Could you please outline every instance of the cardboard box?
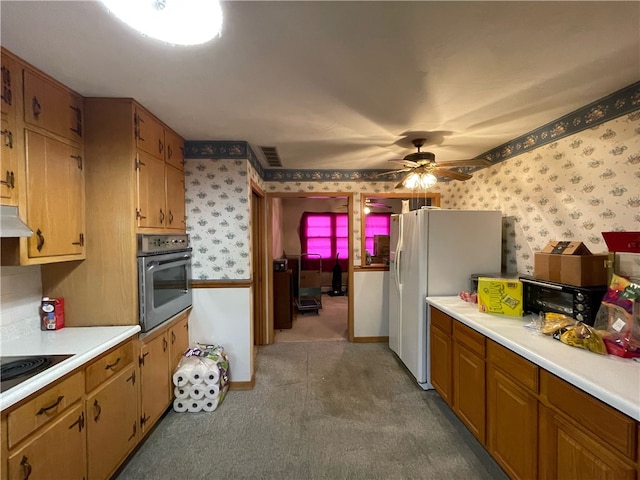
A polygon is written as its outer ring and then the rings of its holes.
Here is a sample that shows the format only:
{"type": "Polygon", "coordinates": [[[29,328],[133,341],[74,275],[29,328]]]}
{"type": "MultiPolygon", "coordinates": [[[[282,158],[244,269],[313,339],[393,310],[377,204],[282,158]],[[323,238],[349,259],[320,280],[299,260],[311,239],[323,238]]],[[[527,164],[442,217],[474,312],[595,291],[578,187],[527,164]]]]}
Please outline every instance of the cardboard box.
{"type": "Polygon", "coordinates": [[[388,257],[390,253],[390,239],[389,235],[374,235],[374,251],[372,255],[382,257],[388,257]]]}
{"type": "Polygon", "coordinates": [[[551,241],[540,251],[543,253],[553,254],[572,255],[592,255],[588,248],[581,242],[557,241],[551,241]]]}
{"type": "Polygon", "coordinates": [[[607,268],[608,254],[578,255],[572,255],[544,253],[536,252],[534,256],[534,277],[538,279],[578,286],[598,286],[607,284],[607,268]]]}
{"type": "Polygon", "coordinates": [[[517,279],[509,279],[493,277],[479,277],[478,282],[478,307],[479,311],[485,313],[500,314],[510,316],[523,316],[523,287],[522,282],[517,279]]]}

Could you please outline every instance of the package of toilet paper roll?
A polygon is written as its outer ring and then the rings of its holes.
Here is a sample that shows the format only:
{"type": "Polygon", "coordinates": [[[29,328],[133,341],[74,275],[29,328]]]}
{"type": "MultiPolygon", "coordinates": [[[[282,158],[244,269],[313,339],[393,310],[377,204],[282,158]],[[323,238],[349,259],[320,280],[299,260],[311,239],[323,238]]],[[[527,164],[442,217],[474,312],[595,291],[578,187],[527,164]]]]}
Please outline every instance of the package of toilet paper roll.
{"type": "Polygon", "coordinates": [[[173,375],[174,397],[173,407],[176,412],[198,412],[203,411],[212,412],[221,404],[229,388],[229,361],[223,347],[219,345],[209,345],[196,343],[185,352],[173,375]]]}

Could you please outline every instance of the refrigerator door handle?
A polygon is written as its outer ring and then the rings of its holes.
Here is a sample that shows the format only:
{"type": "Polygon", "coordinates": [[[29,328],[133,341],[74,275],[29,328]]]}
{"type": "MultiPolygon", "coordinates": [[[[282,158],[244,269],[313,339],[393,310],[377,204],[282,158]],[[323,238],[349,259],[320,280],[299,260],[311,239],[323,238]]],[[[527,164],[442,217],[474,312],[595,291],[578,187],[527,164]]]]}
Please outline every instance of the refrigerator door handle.
{"type": "Polygon", "coordinates": [[[395,279],[398,292],[399,291],[402,284],[400,276],[401,274],[401,268],[400,264],[402,253],[401,251],[397,251],[396,254],[396,261],[394,266],[395,268],[395,279]]]}

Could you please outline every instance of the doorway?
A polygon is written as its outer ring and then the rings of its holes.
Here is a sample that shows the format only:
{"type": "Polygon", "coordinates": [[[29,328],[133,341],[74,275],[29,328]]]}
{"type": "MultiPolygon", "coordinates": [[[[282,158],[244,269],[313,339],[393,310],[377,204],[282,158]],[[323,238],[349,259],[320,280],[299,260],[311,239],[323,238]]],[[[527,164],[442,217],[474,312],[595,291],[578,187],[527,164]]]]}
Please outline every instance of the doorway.
{"type": "MultiPolygon", "coordinates": [[[[269,212],[269,263],[275,266],[269,272],[269,297],[272,301],[269,320],[272,342],[353,341],[353,298],[348,289],[353,283],[353,220],[352,216],[353,194],[344,192],[319,194],[291,193],[268,193],[267,200],[269,212]],[[330,252],[313,239],[306,239],[301,229],[312,217],[320,217],[333,223],[334,227],[343,233],[337,241],[340,245],[330,252]]],[[[335,243],[336,230],[332,230],[335,243]]]]}

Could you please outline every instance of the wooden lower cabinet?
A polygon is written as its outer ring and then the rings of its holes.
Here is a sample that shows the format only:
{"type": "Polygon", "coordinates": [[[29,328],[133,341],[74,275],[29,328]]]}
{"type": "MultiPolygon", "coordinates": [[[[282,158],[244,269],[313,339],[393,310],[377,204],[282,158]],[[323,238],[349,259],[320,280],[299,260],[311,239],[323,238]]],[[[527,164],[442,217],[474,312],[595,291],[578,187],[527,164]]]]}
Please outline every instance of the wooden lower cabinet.
{"type": "Polygon", "coordinates": [[[612,449],[604,445],[598,436],[580,428],[564,416],[540,404],[540,478],[569,480],[573,479],[606,480],[636,480],[636,468],[633,463],[623,458],[612,449]]]}
{"type": "Polygon", "coordinates": [[[170,379],[177,367],[183,355],[189,347],[188,314],[184,313],[177,321],[177,322],[170,327],[169,332],[170,356],[171,360],[169,368],[170,379]]]}
{"type": "Polygon", "coordinates": [[[136,371],[133,362],[86,397],[87,431],[88,472],[89,480],[107,479],[134,448],[138,441],[137,384],[136,371]]]}
{"type": "Polygon", "coordinates": [[[435,389],[450,407],[452,404],[452,390],[453,386],[452,379],[452,340],[451,335],[444,332],[438,328],[434,328],[432,324],[430,339],[430,354],[431,376],[431,382],[435,389]]]}
{"type": "Polygon", "coordinates": [[[170,357],[168,336],[166,330],[152,339],[142,341],[140,347],[140,402],[141,406],[140,419],[141,434],[144,435],[154,425],[170,404],[172,392],[171,387],[171,379],[169,372],[170,357]]]}
{"type": "Polygon", "coordinates": [[[79,402],[56,420],[28,439],[26,443],[9,453],[8,464],[8,476],[9,480],[38,479],[51,479],[82,480],[86,478],[87,472],[87,461],[85,436],[86,430],[84,404],[79,402]]]}
{"type": "Polygon", "coordinates": [[[453,410],[476,438],[484,445],[485,441],[485,428],[486,424],[485,415],[485,360],[460,343],[453,341],[453,410]]]}

